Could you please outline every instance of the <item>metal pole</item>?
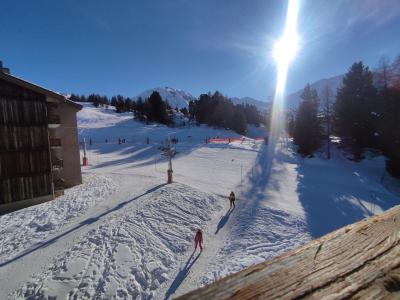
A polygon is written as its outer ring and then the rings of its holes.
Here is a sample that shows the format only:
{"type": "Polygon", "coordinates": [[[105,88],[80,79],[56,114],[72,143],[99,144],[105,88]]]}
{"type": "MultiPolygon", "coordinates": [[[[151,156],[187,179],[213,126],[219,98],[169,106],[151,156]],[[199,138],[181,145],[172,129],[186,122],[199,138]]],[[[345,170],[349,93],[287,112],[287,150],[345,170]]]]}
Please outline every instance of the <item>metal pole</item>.
{"type": "Polygon", "coordinates": [[[86,142],[84,137],[83,142],[83,150],[84,154],[82,164],[84,165],[82,166],[87,166],[88,164],[88,160],[86,156],[86,142]]]}

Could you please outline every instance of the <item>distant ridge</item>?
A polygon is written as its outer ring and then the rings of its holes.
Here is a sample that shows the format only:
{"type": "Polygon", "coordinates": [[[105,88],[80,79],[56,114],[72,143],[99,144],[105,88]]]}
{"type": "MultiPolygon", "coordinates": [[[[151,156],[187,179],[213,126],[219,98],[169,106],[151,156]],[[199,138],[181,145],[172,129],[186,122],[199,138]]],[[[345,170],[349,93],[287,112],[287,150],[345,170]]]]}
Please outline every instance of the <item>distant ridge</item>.
{"type": "Polygon", "coordinates": [[[235,104],[245,104],[254,105],[262,112],[267,110],[268,106],[268,102],[261,101],[250,97],[244,97],[240,98],[236,97],[230,98],[230,100],[235,104]]]}
{"type": "MultiPolygon", "coordinates": [[[[153,91],[157,91],[160,95],[164,101],[168,101],[169,105],[173,108],[177,107],[180,108],[188,107],[190,100],[197,100],[192,94],[183,90],[170,87],[155,87],[157,88],[150,89],[143,92],[134,97],[134,100],[136,100],[140,97],[144,100],[150,96],[153,91]]],[[[250,97],[243,97],[241,98],[237,97],[233,97],[229,99],[235,104],[249,104],[254,105],[261,111],[265,111],[268,105],[267,103],[250,97]]]]}
{"type": "MultiPolygon", "coordinates": [[[[317,90],[319,96],[321,93],[325,86],[329,86],[335,95],[336,95],[337,89],[341,86],[344,75],[340,75],[329,78],[319,80],[309,85],[317,90]]],[[[286,97],[286,106],[289,111],[296,110],[299,104],[301,99],[300,96],[303,91],[303,89],[302,89],[290,94],[286,97]]]]}
{"type": "MultiPolygon", "coordinates": [[[[190,100],[197,100],[192,94],[183,90],[170,87],[155,87],[157,88],[150,89],[143,92],[134,97],[134,101],[140,97],[144,100],[148,98],[153,91],[157,91],[164,101],[168,101],[169,105],[173,108],[177,107],[180,108],[188,107],[190,100]]],[[[311,84],[311,87],[315,88],[319,95],[327,84],[332,90],[335,96],[338,88],[341,86],[344,74],[328,78],[319,80],[311,84]]],[[[265,111],[270,107],[270,102],[261,101],[250,97],[230,97],[230,100],[235,104],[247,104],[254,105],[261,111],[265,111]]],[[[303,88],[286,96],[286,108],[290,111],[296,110],[301,100],[300,96],[303,90],[303,88]]]]}

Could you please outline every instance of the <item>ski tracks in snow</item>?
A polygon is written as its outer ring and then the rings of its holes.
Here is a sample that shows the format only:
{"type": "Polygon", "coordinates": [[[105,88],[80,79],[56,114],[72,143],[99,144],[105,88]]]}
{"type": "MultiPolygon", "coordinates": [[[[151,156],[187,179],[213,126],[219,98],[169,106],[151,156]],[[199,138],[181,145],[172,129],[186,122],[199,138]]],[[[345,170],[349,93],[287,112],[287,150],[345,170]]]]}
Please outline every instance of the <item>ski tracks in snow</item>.
{"type": "Polygon", "coordinates": [[[52,201],[0,216],[0,234],[2,241],[0,248],[0,264],[16,256],[36,243],[43,241],[49,236],[58,232],[75,218],[84,214],[91,208],[109,196],[117,190],[118,186],[117,182],[106,176],[91,174],[84,175],[84,184],[75,187],[66,191],[66,194],[52,201]]]}
{"type": "Polygon", "coordinates": [[[227,199],[222,199],[219,197],[223,207],[221,210],[213,214],[210,220],[205,227],[202,228],[203,236],[203,251],[200,253],[198,248],[194,253],[194,244],[187,252],[184,258],[181,262],[178,273],[166,292],[161,293],[159,299],[169,299],[184,294],[205,284],[204,277],[212,266],[216,259],[219,251],[223,246],[229,230],[224,227],[219,226],[226,215],[226,210],[229,204],[227,199]]]}
{"type": "Polygon", "coordinates": [[[77,243],[65,253],[61,254],[44,272],[35,276],[21,288],[13,294],[17,297],[43,297],[56,296],[68,299],[111,299],[124,299],[129,298],[150,299],[161,296],[160,290],[168,288],[166,283],[172,281],[182,257],[192,247],[193,235],[195,228],[204,228],[212,215],[221,208],[217,198],[209,194],[204,193],[181,184],[175,184],[161,187],[141,197],[141,204],[134,207],[126,206],[123,211],[89,232],[77,243]]]}

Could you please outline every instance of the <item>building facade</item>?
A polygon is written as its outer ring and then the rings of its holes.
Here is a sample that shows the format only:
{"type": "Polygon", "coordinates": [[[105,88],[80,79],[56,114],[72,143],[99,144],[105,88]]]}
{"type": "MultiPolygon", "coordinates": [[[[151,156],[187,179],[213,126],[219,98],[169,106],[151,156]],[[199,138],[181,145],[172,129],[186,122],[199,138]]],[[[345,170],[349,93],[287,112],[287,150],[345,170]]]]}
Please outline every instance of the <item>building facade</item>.
{"type": "Polygon", "coordinates": [[[0,64],[0,214],[2,214],[32,205],[47,201],[62,193],[65,188],[82,183],[76,115],[81,106],[67,99],[63,96],[8,74],[10,70],[2,68],[0,64]]]}

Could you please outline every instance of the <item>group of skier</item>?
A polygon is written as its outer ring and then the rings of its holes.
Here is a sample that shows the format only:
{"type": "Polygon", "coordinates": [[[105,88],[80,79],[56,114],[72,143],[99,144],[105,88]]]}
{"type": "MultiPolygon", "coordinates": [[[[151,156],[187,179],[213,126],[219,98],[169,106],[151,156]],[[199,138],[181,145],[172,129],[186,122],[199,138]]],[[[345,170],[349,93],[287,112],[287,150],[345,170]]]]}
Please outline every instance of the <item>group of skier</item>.
{"type": "MultiPolygon", "coordinates": [[[[200,250],[201,253],[203,249],[203,238],[201,229],[197,229],[194,240],[195,242],[195,247],[194,251],[196,251],[198,246],[199,246],[200,250]]],[[[229,196],[228,198],[230,202],[230,209],[234,209],[235,207],[235,202],[236,198],[234,192],[232,191],[229,196]]]]}

